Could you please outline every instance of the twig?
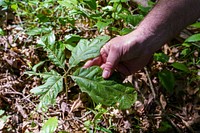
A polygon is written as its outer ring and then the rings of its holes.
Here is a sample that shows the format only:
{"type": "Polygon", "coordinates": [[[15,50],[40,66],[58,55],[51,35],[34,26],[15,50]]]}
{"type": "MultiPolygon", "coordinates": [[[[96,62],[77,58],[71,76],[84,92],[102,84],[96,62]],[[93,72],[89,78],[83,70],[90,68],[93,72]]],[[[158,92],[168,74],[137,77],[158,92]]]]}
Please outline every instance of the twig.
{"type": "Polygon", "coordinates": [[[147,78],[149,82],[150,88],[152,92],[154,100],[156,97],[156,96],[153,85],[150,78],[148,71],[146,67],[144,67],[145,72],[147,76],[147,78]]]}
{"type": "Polygon", "coordinates": [[[6,44],[5,46],[5,50],[6,52],[8,47],[7,44],[8,46],[9,44],[10,46],[9,40],[8,36],[9,38],[8,33],[8,28],[7,30],[8,24],[8,14],[7,9],[5,13],[6,17],[6,32],[7,46],[6,44]]]}
{"type": "Polygon", "coordinates": [[[166,117],[166,118],[174,127],[178,133],[182,133],[182,132],[176,125],[169,117],[166,117]]]}
{"type": "Polygon", "coordinates": [[[60,116],[61,114],[61,112],[55,112],[51,113],[47,113],[48,116],[60,116]]]}
{"type": "Polygon", "coordinates": [[[188,129],[191,133],[195,133],[195,132],[191,126],[184,120],[182,118],[182,121],[184,124],[188,129]]]}
{"type": "Polygon", "coordinates": [[[80,93],[79,93],[77,101],[76,99],[72,106],[70,112],[69,110],[69,114],[71,114],[73,110],[78,108],[82,102],[80,99],[80,93]]]}
{"type": "Polygon", "coordinates": [[[24,111],[22,106],[16,102],[15,105],[17,109],[20,113],[25,120],[28,116],[25,111],[24,111]]]}
{"type": "Polygon", "coordinates": [[[188,129],[191,133],[195,133],[195,132],[192,127],[187,123],[189,122],[187,122],[182,118],[183,117],[178,114],[174,115],[176,116],[181,119],[181,120],[183,123],[188,129]]]}
{"type": "Polygon", "coordinates": [[[23,100],[23,99],[28,101],[29,102],[35,107],[37,106],[31,101],[30,102],[30,98],[29,100],[26,95],[25,97],[22,93],[18,92],[3,92],[0,94],[5,95],[19,95],[23,97],[21,100],[23,100]]]}
{"type": "Polygon", "coordinates": [[[23,26],[21,25],[23,25],[22,21],[19,15],[17,15],[17,17],[21,26],[22,28],[23,26]]]}
{"type": "Polygon", "coordinates": [[[13,87],[9,87],[11,88],[13,92],[4,92],[4,94],[15,94],[20,95],[24,98],[21,99],[24,99],[31,103],[35,108],[36,106],[31,100],[27,98],[29,96],[25,96],[25,95],[21,93],[16,91],[13,87]]]}
{"type": "Polygon", "coordinates": [[[13,95],[11,94],[16,95],[21,95],[23,98],[23,94],[22,94],[18,92],[2,92],[2,95],[13,95]]]}
{"type": "Polygon", "coordinates": [[[91,113],[93,112],[91,111],[89,111],[85,113],[82,117],[78,118],[79,119],[83,119],[84,118],[91,113]]]}

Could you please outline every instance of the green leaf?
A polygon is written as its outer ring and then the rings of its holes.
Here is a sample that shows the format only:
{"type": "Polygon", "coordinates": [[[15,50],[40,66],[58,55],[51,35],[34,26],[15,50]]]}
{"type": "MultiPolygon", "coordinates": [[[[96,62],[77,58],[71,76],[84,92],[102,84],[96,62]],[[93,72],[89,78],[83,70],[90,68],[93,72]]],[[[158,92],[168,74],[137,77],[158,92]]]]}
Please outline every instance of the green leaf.
{"type": "Polygon", "coordinates": [[[4,36],[2,35],[4,35],[4,32],[2,28],[0,28],[0,35],[4,36]]]}
{"type": "Polygon", "coordinates": [[[200,41],[200,33],[196,34],[195,34],[186,39],[185,42],[196,42],[200,41]]]}
{"type": "Polygon", "coordinates": [[[16,4],[12,4],[11,7],[12,10],[17,11],[18,7],[18,5],[16,4]]]}
{"type": "Polygon", "coordinates": [[[81,38],[81,36],[74,34],[70,34],[68,35],[67,35],[64,37],[66,42],[67,43],[71,44],[70,43],[78,42],[81,38]]]}
{"type": "Polygon", "coordinates": [[[55,40],[56,40],[54,32],[51,32],[48,36],[48,44],[50,45],[54,45],[55,44],[55,40]]]}
{"type": "Polygon", "coordinates": [[[63,48],[62,45],[57,43],[57,44],[50,46],[49,44],[46,49],[46,50],[48,54],[48,58],[56,65],[59,67],[64,69],[65,67],[65,53],[63,48]]]}
{"type": "Polygon", "coordinates": [[[158,129],[158,132],[160,133],[164,132],[162,133],[167,132],[168,132],[172,131],[173,127],[171,125],[168,121],[161,121],[160,126],[158,129]]]}
{"type": "Polygon", "coordinates": [[[70,50],[68,51],[73,51],[73,50],[75,46],[71,44],[64,44],[66,49],[70,50]]]}
{"type": "Polygon", "coordinates": [[[106,11],[113,11],[113,9],[114,11],[113,6],[106,6],[101,8],[103,9],[101,10],[106,11]]]}
{"type": "Polygon", "coordinates": [[[59,78],[60,78],[60,77],[59,73],[58,75],[56,71],[52,70],[50,72],[36,73],[38,72],[31,71],[27,71],[23,74],[28,74],[30,76],[34,76],[32,75],[39,76],[41,77],[39,78],[43,78],[45,82],[48,78],[49,78],[53,76],[59,78]]]}
{"type": "Polygon", "coordinates": [[[112,131],[108,129],[103,127],[97,126],[97,128],[96,129],[105,133],[112,133],[112,131]]]}
{"type": "Polygon", "coordinates": [[[39,22],[44,23],[50,22],[50,17],[46,16],[48,15],[40,14],[41,13],[37,14],[37,19],[38,17],[39,22]]]}
{"type": "Polygon", "coordinates": [[[141,22],[144,17],[142,16],[144,15],[129,15],[127,16],[123,14],[120,16],[125,19],[125,21],[133,26],[135,26],[139,24],[139,22],[141,22]]]}
{"type": "Polygon", "coordinates": [[[181,63],[176,62],[172,64],[173,67],[179,70],[183,71],[187,73],[189,72],[189,70],[186,65],[181,63]]]}
{"type": "Polygon", "coordinates": [[[96,0],[84,0],[85,3],[88,4],[91,9],[96,10],[97,7],[96,0]]]}
{"type": "Polygon", "coordinates": [[[113,80],[104,80],[101,75],[102,73],[102,69],[98,67],[94,66],[87,69],[83,69],[83,68],[76,70],[72,76],[71,76],[73,80],[77,83],[82,91],[87,93],[93,100],[94,102],[104,104],[102,105],[111,106],[115,106],[121,109],[127,109],[131,107],[136,100],[137,96],[136,92],[134,91],[133,87],[130,87],[124,84],[120,84],[113,80]]]}
{"type": "Polygon", "coordinates": [[[123,2],[127,2],[129,0],[110,0],[110,3],[114,3],[123,2]]]}
{"type": "Polygon", "coordinates": [[[122,0],[110,0],[110,3],[116,3],[117,1],[117,3],[121,1],[122,0]]]}
{"type": "Polygon", "coordinates": [[[61,0],[57,1],[60,5],[65,7],[69,9],[73,9],[74,8],[78,5],[78,1],[76,0],[61,0]]]}
{"type": "Polygon", "coordinates": [[[155,53],[154,55],[154,59],[157,61],[159,61],[163,63],[168,62],[169,58],[170,57],[163,53],[155,53]]]}
{"type": "Polygon", "coordinates": [[[182,50],[180,54],[184,56],[190,55],[188,54],[192,51],[188,48],[186,48],[182,50]]]}
{"type": "Polygon", "coordinates": [[[58,121],[57,117],[52,117],[48,119],[45,123],[42,128],[41,133],[51,133],[55,132],[56,128],[57,130],[58,125],[58,121]]]}
{"type": "Polygon", "coordinates": [[[64,44],[66,49],[69,49],[67,50],[72,51],[77,44],[78,42],[81,38],[81,36],[74,34],[68,34],[70,35],[66,35],[65,38],[65,44],[64,44]]]}
{"type": "Polygon", "coordinates": [[[47,55],[50,60],[57,66],[63,69],[65,68],[65,47],[63,43],[55,43],[55,35],[52,33],[51,33],[47,35],[42,37],[37,43],[44,48],[45,51],[47,51],[47,55]]]}
{"type": "Polygon", "coordinates": [[[120,35],[125,35],[133,31],[133,29],[129,28],[123,28],[123,29],[119,31],[120,35]]]}
{"type": "Polygon", "coordinates": [[[196,28],[200,28],[200,22],[198,22],[191,25],[192,26],[196,28]]]}
{"type": "Polygon", "coordinates": [[[45,84],[42,85],[34,88],[32,90],[31,88],[31,93],[34,93],[36,95],[40,95],[40,102],[38,106],[39,109],[44,109],[42,110],[46,111],[48,105],[51,105],[55,103],[56,98],[59,92],[60,93],[63,89],[63,77],[61,75],[54,71],[52,71],[48,73],[48,77],[46,74],[45,77],[46,81],[45,84]]]}
{"type": "Polygon", "coordinates": [[[7,5],[5,1],[6,0],[0,0],[0,6],[6,6],[7,5]]]}
{"type": "Polygon", "coordinates": [[[32,67],[32,69],[35,73],[37,71],[38,67],[39,67],[45,63],[45,61],[42,61],[32,67]]]}
{"type": "Polygon", "coordinates": [[[191,44],[189,43],[183,43],[182,46],[190,48],[188,47],[191,47],[191,44]]]}
{"type": "Polygon", "coordinates": [[[4,0],[0,0],[0,5],[1,7],[4,3],[4,0]]]}
{"type": "Polygon", "coordinates": [[[154,3],[149,1],[148,4],[148,5],[149,6],[145,7],[140,4],[139,3],[138,8],[140,12],[140,14],[143,14],[145,16],[149,13],[152,8],[154,4],[154,3]]]}
{"type": "Polygon", "coordinates": [[[70,68],[74,67],[80,63],[82,61],[84,61],[88,59],[93,58],[99,55],[100,51],[100,48],[111,38],[108,36],[99,36],[97,37],[91,41],[91,42],[85,39],[81,39],[77,45],[72,51],[72,55],[69,60],[69,62],[70,68]]]}
{"type": "Polygon", "coordinates": [[[173,91],[175,83],[175,79],[173,73],[170,71],[165,69],[165,70],[162,71],[158,73],[158,77],[162,85],[169,93],[173,93],[174,89],[173,91]]]}
{"type": "Polygon", "coordinates": [[[0,110],[0,116],[4,114],[5,111],[4,110],[0,110]]]}
{"type": "Polygon", "coordinates": [[[112,21],[104,22],[100,21],[99,20],[96,24],[97,27],[100,32],[102,32],[108,25],[112,23],[112,21]]]}
{"type": "Polygon", "coordinates": [[[30,29],[25,33],[31,36],[38,35],[45,33],[50,33],[48,32],[52,31],[52,28],[41,27],[41,28],[36,27],[31,29],[30,29]]]}
{"type": "Polygon", "coordinates": [[[4,110],[0,110],[0,130],[2,130],[3,129],[5,125],[7,120],[10,116],[4,115],[2,115],[6,112],[4,110]]]}

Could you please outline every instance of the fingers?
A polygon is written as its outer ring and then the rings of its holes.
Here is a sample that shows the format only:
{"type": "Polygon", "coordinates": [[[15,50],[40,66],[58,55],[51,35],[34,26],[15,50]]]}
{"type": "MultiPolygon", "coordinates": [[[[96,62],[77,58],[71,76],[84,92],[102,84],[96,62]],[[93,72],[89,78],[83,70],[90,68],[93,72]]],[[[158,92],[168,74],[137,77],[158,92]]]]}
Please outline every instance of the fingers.
{"type": "MultiPolygon", "coordinates": [[[[118,63],[120,59],[120,50],[119,48],[114,46],[115,45],[112,45],[109,50],[108,53],[105,64],[104,63],[101,67],[103,70],[102,77],[106,79],[110,77],[113,71],[118,63]]],[[[104,49],[105,51],[104,47],[101,51],[102,56],[104,52],[105,54],[107,51],[105,53],[104,49]]]]}
{"type": "Polygon", "coordinates": [[[89,60],[84,64],[83,68],[88,68],[92,66],[96,65],[100,66],[102,62],[102,59],[100,55],[99,57],[97,57],[93,59],[89,60]]]}
{"type": "Polygon", "coordinates": [[[95,65],[100,66],[104,63],[106,62],[107,55],[109,48],[107,45],[108,44],[104,45],[103,49],[102,47],[100,51],[100,56],[97,57],[93,59],[89,60],[84,64],[83,68],[88,68],[95,65]]]}
{"type": "Polygon", "coordinates": [[[118,40],[117,42],[113,41],[109,41],[108,43],[104,45],[100,52],[100,56],[91,60],[87,61],[83,67],[83,68],[87,68],[95,65],[101,66],[101,67],[103,70],[102,77],[106,79],[110,77],[113,71],[116,67],[119,62],[121,56],[121,52],[122,50],[120,46],[118,45],[117,44],[118,40]]]}

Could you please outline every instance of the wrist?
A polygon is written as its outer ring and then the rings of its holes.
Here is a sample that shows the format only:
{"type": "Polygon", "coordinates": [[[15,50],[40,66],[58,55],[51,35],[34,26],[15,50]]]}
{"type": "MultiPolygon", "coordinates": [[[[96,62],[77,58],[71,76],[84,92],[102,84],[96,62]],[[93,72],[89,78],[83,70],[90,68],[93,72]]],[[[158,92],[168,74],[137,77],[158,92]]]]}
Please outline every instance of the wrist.
{"type": "MultiPolygon", "coordinates": [[[[134,55],[138,55],[139,56],[144,55],[144,56],[153,54],[155,51],[156,44],[158,44],[155,39],[155,37],[154,33],[146,30],[135,29],[137,30],[135,30],[130,33],[126,35],[125,35],[128,41],[128,45],[130,45],[131,52],[132,51],[134,51],[134,55]]],[[[159,47],[158,45],[157,47],[159,47]]]]}
{"type": "Polygon", "coordinates": [[[136,42],[137,46],[138,44],[137,48],[139,49],[139,53],[143,54],[144,55],[150,55],[154,53],[156,51],[161,48],[161,47],[169,38],[168,36],[169,34],[167,29],[161,27],[157,28],[150,27],[148,26],[144,26],[140,25],[139,27],[127,35],[130,39],[131,37],[131,42],[136,42]]]}

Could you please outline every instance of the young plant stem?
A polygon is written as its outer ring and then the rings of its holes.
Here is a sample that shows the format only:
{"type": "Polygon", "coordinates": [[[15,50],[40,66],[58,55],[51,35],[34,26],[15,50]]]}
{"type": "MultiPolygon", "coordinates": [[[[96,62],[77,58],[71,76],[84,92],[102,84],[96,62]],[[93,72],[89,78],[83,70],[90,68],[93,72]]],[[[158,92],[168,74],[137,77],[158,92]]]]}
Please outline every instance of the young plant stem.
{"type": "Polygon", "coordinates": [[[68,87],[69,89],[68,83],[68,79],[67,78],[69,74],[70,69],[67,70],[67,71],[64,69],[63,69],[65,73],[63,76],[64,78],[64,86],[65,84],[64,88],[65,86],[66,96],[68,100],[68,87]]]}
{"type": "Polygon", "coordinates": [[[64,81],[66,93],[67,100],[68,98],[68,86],[67,81],[68,83],[67,78],[68,77],[64,76],[64,81]]]}

